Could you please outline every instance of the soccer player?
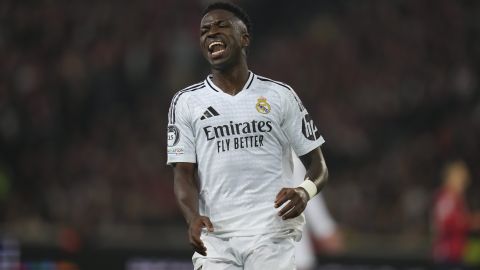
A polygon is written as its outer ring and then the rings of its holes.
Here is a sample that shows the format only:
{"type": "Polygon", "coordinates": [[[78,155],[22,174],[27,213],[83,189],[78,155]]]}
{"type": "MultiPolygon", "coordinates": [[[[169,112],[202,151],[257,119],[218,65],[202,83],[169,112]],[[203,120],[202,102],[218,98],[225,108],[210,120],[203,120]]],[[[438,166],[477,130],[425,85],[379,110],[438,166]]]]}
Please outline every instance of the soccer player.
{"type": "Polygon", "coordinates": [[[193,262],[195,269],[267,269],[290,270],[295,269],[294,258],[294,240],[299,240],[304,219],[302,213],[308,201],[320,191],[326,183],[328,173],[320,147],[324,141],[307,111],[294,91],[286,84],[256,75],[248,69],[246,52],[251,40],[251,25],[248,16],[238,7],[229,3],[212,3],[205,9],[200,26],[200,48],[211,68],[211,75],[201,82],[181,90],[173,97],[169,113],[168,136],[168,163],[174,167],[174,191],[181,210],[187,222],[189,240],[194,249],[193,262]],[[295,188],[292,176],[291,147],[301,159],[307,170],[305,181],[295,188]]]}

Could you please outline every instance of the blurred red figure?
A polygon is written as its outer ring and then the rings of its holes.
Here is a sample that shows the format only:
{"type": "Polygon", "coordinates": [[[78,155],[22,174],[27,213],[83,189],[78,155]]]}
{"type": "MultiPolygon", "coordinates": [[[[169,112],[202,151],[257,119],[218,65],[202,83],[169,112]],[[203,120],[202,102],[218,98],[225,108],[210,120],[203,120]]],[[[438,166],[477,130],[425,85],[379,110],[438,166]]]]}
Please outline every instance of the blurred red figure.
{"type": "Polygon", "coordinates": [[[443,172],[443,186],[438,190],[434,200],[433,225],[434,232],[433,253],[434,262],[460,264],[463,262],[463,257],[468,238],[468,234],[473,225],[473,221],[470,213],[467,207],[465,197],[465,191],[470,181],[470,174],[466,165],[463,161],[456,161],[446,165],[443,172]]]}

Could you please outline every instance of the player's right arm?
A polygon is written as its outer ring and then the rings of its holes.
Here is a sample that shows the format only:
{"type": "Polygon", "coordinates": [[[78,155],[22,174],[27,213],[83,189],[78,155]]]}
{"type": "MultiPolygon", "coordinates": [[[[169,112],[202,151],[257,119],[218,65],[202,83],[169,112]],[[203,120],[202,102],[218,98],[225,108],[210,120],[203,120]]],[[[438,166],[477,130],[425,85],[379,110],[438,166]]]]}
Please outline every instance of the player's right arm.
{"type": "Polygon", "coordinates": [[[202,228],[207,228],[208,231],[213,231],[213,226],[209,218],[205,216],[201,216],[198,211],[198,194],[199,194],[195,178],[195,163],[182,163],[176,163],[174,167],[174,191],[179,206],[187,222],[189,228],[188,233],[189,242],[198,254],[206,255],[206,248],[200,238],[202,228]]]}
{"type": "Polygon", "coordinates": [[[188,235],[190,243],[198,254],[206,255],[206,249],[200,238],[202,228],[206,227],[210,232],[214,229],[208,217],[202,216],[199,213],[198,203],[199,193],[195,175],[196,156],[194,131],[192,125],[190,108],[184,91],[180,91],[173,97],[169,112],[167,132],[168,151],[168,158],[167,163],[173,166],[174,174],[174,190],[177,202],[188,224],[188,235]]]}

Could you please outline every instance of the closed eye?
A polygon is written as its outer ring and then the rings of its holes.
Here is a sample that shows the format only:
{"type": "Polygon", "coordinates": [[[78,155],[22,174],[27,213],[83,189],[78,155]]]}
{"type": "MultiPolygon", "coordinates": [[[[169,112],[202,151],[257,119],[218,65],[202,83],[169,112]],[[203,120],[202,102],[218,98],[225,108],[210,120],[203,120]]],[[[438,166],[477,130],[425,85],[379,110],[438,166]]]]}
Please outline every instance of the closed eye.
{"type": "Polygon", "coordinates": [[[230,26],[230,24],[228,20],[223,20],[225,21],[220,21],[217,23],[218,27],[221,27],[222,28],[230,26]]]}
{"type": "Polygon", "coordinates": [[[212,26],[213,25],[219,28],[226,28],[231,26],[231,24],[230,20],[226,19],[227,20],[220,20],[207,24],[203,25],[200,30],[200,34],[203,35],[204,35],[209,31],[212,26]]]}

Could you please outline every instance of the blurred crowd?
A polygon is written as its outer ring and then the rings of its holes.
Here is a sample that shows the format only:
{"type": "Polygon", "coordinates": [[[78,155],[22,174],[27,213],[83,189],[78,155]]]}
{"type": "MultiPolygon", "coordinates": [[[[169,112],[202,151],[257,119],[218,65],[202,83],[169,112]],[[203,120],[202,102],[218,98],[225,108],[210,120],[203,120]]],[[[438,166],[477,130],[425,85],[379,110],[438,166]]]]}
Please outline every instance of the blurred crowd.
{"type": "MultiPolygon", "coordinates": [[[[204,1],[145,0],[133,1],[1,1],[0,6],[0,169],[0,226],[5,230],[12,228],[32,229],[40,223],[72,228],[86,239],[104,227],[126,224],[157,227],[181,220],[173,195],[171,170],[166,166],[166,122],[169,103],[175,91],[206,78],[209,71],[198,50],[198,26],[204,1]]],[[[237,1],[249,12],[254,24],[253,42],[249,58],[250,68],[256,73],[290,84],[298,93],[313,116],[327,142],[323,147],[332,178],[324,195],[334,217],[348,230],[369,233],[397,233],[428,234],[429,213],[434,191],[440,184],[440,168],[450,159],[463,159],[469,167],[473,179],[468,201],[471,208],[480,208],[478,195],[480,167],[480,105],[479,76],[480,66],[480,1],[433,0],[357,1],[349,0],[299,4],[288,1],[237,1]]]]}

